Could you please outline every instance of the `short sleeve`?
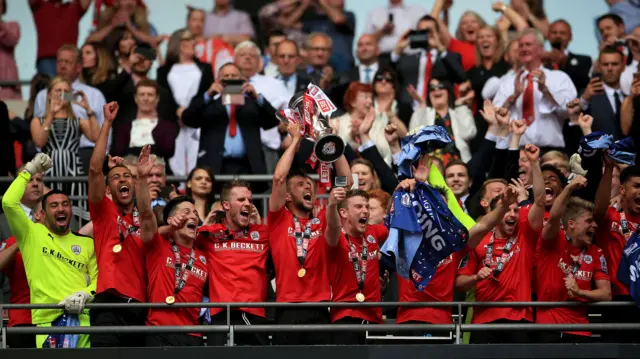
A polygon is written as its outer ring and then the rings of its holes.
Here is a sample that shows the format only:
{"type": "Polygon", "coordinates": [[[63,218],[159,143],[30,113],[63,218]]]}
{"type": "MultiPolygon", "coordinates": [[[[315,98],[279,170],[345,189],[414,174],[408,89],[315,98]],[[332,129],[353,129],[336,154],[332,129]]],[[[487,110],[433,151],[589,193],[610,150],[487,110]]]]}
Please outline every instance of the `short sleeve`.
{"type": "Polygon", "coordinates": [[[152,255],[156,253],[157,251],[161,242],[166,240],[161,236],[160,232],[156,232],[152,238],[151,241],[145,243],[144,246],[144,252],[147,254],[152,255]]]}
{"type": "Polygon", "coordinates": [[[376,238],[379,246],[382,247],[382,246],[386,240],[389,234],[389,230],[388,229],[385,225],[381,224],[376,224],[378,225],[374,225],[374,229],[376,238]]]}
{"type": "Polygon", "coordinates": [[[459,265],[458,271],[458,275],[468,275],[468,276],[476,274],[478,272],[479,260],[476,250],[470,250],[468,254],[462,259],[459,265]]]}
{"type": "Polygon", "coordinates": [[[533,228],[531,226],[528,219],[530,210],[532,205],[528,205],[519,209],[519,220],[518,227],[519,235],[525,240],[528,245],[533,247],[534,250],[537,245],[537,243],[541,236],[542,228],[536,230],[533,228]]]}
{"type": "Polygon", "coordinates": [[[608,272],[607,262],[603,252],[600,248],[597,248],[596,253],[597,253],[598,261],[594,267],[594,280],[605,280],[610,281],[610,276],[608,272]]]}
{"type": "Polygon", "coordinates": [[[286,210],[287,212],[286,206],[283,205],[279,210],[275,211],[269,211],[267,217],[268,223],[275,224],[273,223],[277,223],[283,219],[286,210]]]}
{"type": "Polygon", "coordinates": [[[94,202],[89,201],[89,210],[91,219],[94,223],[99,221],[103,218],[109,217],[112,213],[115,207],[112,201],[105,195],[100,201],[94,203],[94,202]]]}

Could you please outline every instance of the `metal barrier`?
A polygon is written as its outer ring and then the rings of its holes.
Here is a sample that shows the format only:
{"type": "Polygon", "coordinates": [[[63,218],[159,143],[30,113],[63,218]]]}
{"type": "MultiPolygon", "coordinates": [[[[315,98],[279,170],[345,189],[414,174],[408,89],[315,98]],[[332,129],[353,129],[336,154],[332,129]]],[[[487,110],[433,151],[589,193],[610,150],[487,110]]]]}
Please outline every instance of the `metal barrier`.
{"type": "MultiPolygon", "coordinates": [[[[0,319],[2,344],[1,348],[6,348],[6,334],[63,334],[126,333],[148,334],[153,333],[228,333],[228,346],[234,346],[234,334],[252,332],[283,332],[298,331],[302,332],[325,331],[329,332],[346,331],[358,331],[395,332],[431,330],[455,332],[455,344],[461,344],[462,332],[487,331],[508,331],[512,330],[535,331],[609,331],[640,330],[640,323],[600,323],[578,324],[462,324],[462,310],[471,307],[619,307],[635,306],[635,302],[602,302],[592,303],[570,302],[374,302],[352,303],[330,302],[302,303],[258,302],[248,303],[175,303],[171,305],[164,303],[88,303],[85,308],[225,308],[227,316],[227,325],[171,326],[112,326],[90,327],[51,327],[47,328],[29,327],[4,327],[0,319]],[[264,325],[231,325],[230,313],[232,308],[302,308],[319,307],[323,308],[346,307],[457,307],[457,320],[451,324],[370,324],[348,325],[340,324],[318,325],[284,325],[280,324],[264,325]]],[[[58,304],[0,304],[0,313],[5,309],[59,309],[58,304]]]]}

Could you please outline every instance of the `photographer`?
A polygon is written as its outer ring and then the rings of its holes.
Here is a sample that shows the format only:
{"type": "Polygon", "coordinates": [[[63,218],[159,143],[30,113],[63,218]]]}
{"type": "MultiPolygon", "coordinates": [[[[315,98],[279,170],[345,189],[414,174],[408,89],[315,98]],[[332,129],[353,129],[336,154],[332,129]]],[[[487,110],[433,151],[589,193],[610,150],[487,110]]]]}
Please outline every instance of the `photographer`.
{"type": "Polygon", "coordinates": [[[407,89],[410,84],[425,98],[427,91],[429,80],[434,77],[450,79],[455,84],[466,81],[466,76],[461,63],[461,58],[459,54],[452,52],[447,52],[439,36],[439,28],[435,19],[429,15],[425,15],[419,20],[415,30],[406,32],[398,41],[391,55],[391,62],[396,65],[402,91],[399,98],[400,102],[417,105],[413,100],[407,89]],[[402,55],[408,47],[417,51],[410,54],[402,55]]]}
{"type": "Polygon", "coordinates": [[[258,174],[267,173],[260,138],[260,128],[269,129],[278,125],[278,121],[274,115],[275,110],[263,96],[257,93],[254,87],[243,78],[239,68],[233,64],[227,64],[220,68],[217,79],[202,97],[195,97],[188,108],[182,113],[182,119],[185,125],[196,128],[201,128],[199,152],[203,155],[198,158],[198,166],[206,165],[211,167],[216,174],[258,174]]]}

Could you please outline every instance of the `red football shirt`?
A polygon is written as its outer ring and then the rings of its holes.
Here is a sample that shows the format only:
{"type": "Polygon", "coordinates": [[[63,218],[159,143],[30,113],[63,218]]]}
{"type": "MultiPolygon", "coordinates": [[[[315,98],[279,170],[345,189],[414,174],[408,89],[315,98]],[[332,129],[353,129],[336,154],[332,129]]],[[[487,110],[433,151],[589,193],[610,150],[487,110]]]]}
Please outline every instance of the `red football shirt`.
{"type": "MultiPolygon", "coordinates": [[[[336,247],[329,247],[329,270],[334,302],[357,302],[356,296],[360,291],[358,286],[352,261],[349,256],[350,245],[343,232],[336,247]]],[[[368,252],[367,267],[363,293],[365,297],[365,302],[377,302],[381,301],[378,252],[379,248],[378,244],[385,240],[388,235],[388,229],[382,224],[368,225],[363,237],[350,239],[355,246],[358,255],[362,254],[362,245],[364,236],[368,252]]],[[[371,322],[382,323],[382,312],[381,308],[366,307],[350,308],[331,308],[331,318],[333,322],[345,317],[359,318],[371,322]]],[[[322,240],[326,241],[323,235],[322,240]]]]}
{"type": "Polygon", "coordinates": [[[326,227],[326,211],[321,211],[317,217],[312,219],[304,218],[299,218],[300,229],[303,233],[309,222],[311,234],[306,257],[304,262],[305,274],[302,278],[298,277],[298,272],[301,267],[297,254],[296,239],[294,235],[296,228],[293,215],[284,205],[279,211],[268,213],[269,233],[269,243],[276,272],[276,298],[278,302],[318,302],[331,300],[331,289],[329,279],[327,257],[328,245],[322,235],[326,227]]]}
{"type": "MultiPolygon", "coordinates": [[[[209,297],[211,302],[266,302],[267,280],[266,264],[269,252],[269,242],[268,227],[264,225],[250,225],[248,231],[230,232],[233,239],[227,239],[227,227],[221,224],[217,224],[200,227],[197,242],[206,252],[209,272],[209,297]]],[[[265,308],[240,308],[238,309],[258,316],[265,317],[265,308]]],[[[212,316],[224,310],[224,308],[211,308],[212,316]]]]}
{"type": "MultiPolygon", "coordinates": [[[[193,265],[184,287],[180,290],[178,294],[174,294],[175,284],[175,255],[169,241],[157,233],[152,240],[145,245],[145,254],[146,268],[148,275],[148,293],[149,301],[153,303],[166,303],[167,296],[174,296],[176,303],[201,302],[208,275],[207,259],[202,251],[196,248],[193,265]]],[[[147,326],[191,326],[199,324],[198,319],[201,308],[173,308],[167,309],[151,308],[148,313],[147,320],[147,326]]],[[[183,270],[189,260],[192,249],[178,245],[183,270]]],[[[190,335],[201,336],[201,333],[190,333],[190,335]]]]}
{"type": "MultiPolygon", "coordinates": [[[[602,250],[606,259],[608,267],[608,273],[612,273],[611,280],[612,296],[625,295],[629,295],[628,287],[617,279],[618,268],[622,257],[623,250],[627,242],[622,232],[620,213],[614,207],[609,207],[604,219],[599,227],[596,236],[596,243],[602,250]]],[[[633,232],[640,223],[640,218],[631,216],[626,213],[626,217],[630,231],[633,232]]]]}
{"type": "MultiPolygon", "coordinates": [[[[12,304],[30,304],[30,290],[26,276],[23,260],[20,252],[18,251],[13,259],[4,270],[4,272],[8,279],[11,288],[9,303],[12,304]]],[[[9,310],[9,321],[8,326],[11,327],[24,324],[32,324],[31,310],[26,309],[15,309],[13,310],[9,310]]],[[[15,237],[12,236],[0,244],[0,252],[7,249],[16,243],[15,237]]]]}
{"type": "Polygon", "coordinates": [[[113,251],[113,247],[120,243],[120,233],[118,229],[118,212],[115,204],[105,196],[102,201],[95,203],[89,203],[90,214],[93,222],[95,248],[99,272],[97,286],[97,294],[107,291],[112,292],[124,297],[129,297],[141,302],[146,302],[146,278],[144,269],[143,244],[140,238],[140,230],[130,234],[128,228],[133,225],[133,217],[131,213],[121,218],[123,222],[120,229],[125,236],[125,240],[121,243],[122,249],[118,254],[113,251]]]}
{"type": "Polygon", "coordinates": [[[449,44],[448,51],[455,52],[460,54],[461,58],[462,65],[465,71],[467,71],[476,65],[476,56],[475,45],[476,44],[452,38],[449,44]]]}
{"type": "MultiPolygon", "coordinates": [[[[536,258],[537,268],[537,286],[538,300],[556,302],[576,300],[586,302],[584,298],[569,298],[564,282],[565,274],[562,267],[569,273],[575,258],[576,262],[581,254],[581,250],[571,245],[566,239],[565,232],[561,229],[554,240],[541,240],[538,245],[536,258]]],[[[580,289],[591,291],[593,280],[610,280],[607,270],[605,257],[601,249],[594,245],[589,245],[586,250],[581,264],[574,277],[580,289]]],[[[541,307],[537,309],[536,323],[551,324],[588,324],[587,307],[575,307],[555,308],[541,307]]],[[[571,334],[589,336],[591,332],[567,332],[571,334]]]]}
{"type": "MultiPolygon", "coordinates": [[[[519,209],[519,218],[516,229],[518,238],[510,253],[510,259],[497,279],[488,278],[476,283],[476,301],[481,302],[508,302],[531,301],[531,280],[536,244],[541,232],[533,229],[529,224],[528,219],[529,207],[524,207],[519,209]]],[[[502,319],[517,321],[524,319],[532,321],[532,308],[488,308],[474,307],[473,323],[487,323],[502,319]]],[[[475,275],[484,265],[487,246],[493,233],[488,233],[476,248],[470,252],[469,259],[465,260],[461,268],[458,272],[459,275],[475,275]]],[[[507,238],[495,238],[493,254],[490,268],[495,269],[497,258],[501,257],[507,238]]]]}
{"type": "MultiPolygon", "coordinates": [[[[440,262],[434,276],[423,291],[418,291],[410,280],[398,276],[399,302],[453,302],[455,279],[460,262],[469,253],[469,248],[465,246],[465,249],[454,253],[440,262]]],[[[397,314],[396,323],[403,323],[411,321],[425,322],[433,324],[452,324],[452,307],[425,307],[419,308],[399,307],[397,314]]]]}
{"type": "Polygon", "coordinates": [[[79,22],[86,10],[83,10],[78,1],[75,1],[64,4],[60,3],[56,4],[50,1],[41,0],[37,0],[31,4],[31,7],[38,36],[37,59],[45,57],[56,57],[56,53],[59,47],[64,44],[77,44],[79,31],[79,22]]]}

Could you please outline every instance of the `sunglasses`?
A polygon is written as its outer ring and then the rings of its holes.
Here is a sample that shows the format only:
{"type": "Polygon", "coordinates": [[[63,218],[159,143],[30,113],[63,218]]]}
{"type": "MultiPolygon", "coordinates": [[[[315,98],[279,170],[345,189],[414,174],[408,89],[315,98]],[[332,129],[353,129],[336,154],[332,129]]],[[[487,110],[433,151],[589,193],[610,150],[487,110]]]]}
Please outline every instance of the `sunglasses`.
{"type": "Polygon", "coordinates": [[[379,74],[374,77],[374,81],[377,82],[388,81],[386,82],[392,83],[394,82],[394,78],[392,75],[388,74],[379,74]]]}
{"type": "Polygon", "coordinates": [[[434,85],[430,84],[428,87],[429,91],[433,91],[442,89],[446,89],[445,85],[439,83],[434,85]]]}

